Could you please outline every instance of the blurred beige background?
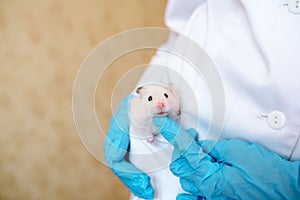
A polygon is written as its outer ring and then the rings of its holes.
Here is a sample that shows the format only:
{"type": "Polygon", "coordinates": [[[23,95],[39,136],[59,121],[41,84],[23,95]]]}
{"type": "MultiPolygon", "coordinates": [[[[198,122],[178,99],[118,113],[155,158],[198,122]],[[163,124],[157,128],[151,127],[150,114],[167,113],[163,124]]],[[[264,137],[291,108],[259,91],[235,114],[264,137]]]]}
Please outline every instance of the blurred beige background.
{"type": "MultiPolygon", "coordinates": [[[[128,199],[129,192],[107,167],[99,162],[90,155],[81,143],[75,129],[72,113],[72,90],[77,71],[86,56],[97,44],[112,35],[126,30],[139,27],[152,26],[164,27],[163,18],[166,0],[91,0],[83,1],[63,0],[0,0],[0,129],[0,200],[15,199],[92,199],[128,199]]],[[[147,63],[154,52],[150,50],[138,53],[122,58],[112,65],[123,65],[125,70],[143,63],[147,63]]],[[[110,96],[114,84],[124,72],[120,72],[117,67],[113,67],[105,75],[108,84],[101,93],[110,96]]],[[[109,127],[108,121],[111,115],[111,110],[101,111],[102,99],[106,98],[98,95],[96,101],[97,112],[103,113],[106,117],[104,131],[109,127]]]]}

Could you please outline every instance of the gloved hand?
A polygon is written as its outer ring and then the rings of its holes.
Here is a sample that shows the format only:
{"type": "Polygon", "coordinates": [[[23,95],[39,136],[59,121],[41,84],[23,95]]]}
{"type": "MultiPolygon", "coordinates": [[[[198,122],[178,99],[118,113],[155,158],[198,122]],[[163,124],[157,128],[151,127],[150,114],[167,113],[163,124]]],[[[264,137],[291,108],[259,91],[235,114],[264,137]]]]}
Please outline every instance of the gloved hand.
{"type": "MultiPolygon", "coordinates": [[[[206,197],[210,199],[299,199],[300,195],[300,161],[290,162],[267,150],[261,146],[253,142],[248,142],[236,139],[227,140],[219,142],[207,141],[196,142],[188,133],[180,128],[177,123],[166,117],[164,118],[155,118],[154,121],[161,133],[174,147],[174,151],[173,160],[170,166],[171,171],[180,178],[183,189],[192,194],[190,199],[196,199],[194,195],[206,197]],[[207,156],[203,155],[208,152],[207,156]]],[[[185,195],[183,199],[189,199],[189,195],[185,195]]]]}
{"type": "Polygon", "coordinates": [[[116,112],[111,119],[111,123],[109,131],[104,144],[105,158],[107,163],[111,169],[119,178],[129,189],[135,196],[146,199],[153,199],[154,195],[154,190],[150,183],[150,177],[125,160],[125,156],[129,147],[129,124],[130,124],[128,115],[129,111],[130,100],[132,96],[131,94],[121,102],[120,106],[116,112]]]}

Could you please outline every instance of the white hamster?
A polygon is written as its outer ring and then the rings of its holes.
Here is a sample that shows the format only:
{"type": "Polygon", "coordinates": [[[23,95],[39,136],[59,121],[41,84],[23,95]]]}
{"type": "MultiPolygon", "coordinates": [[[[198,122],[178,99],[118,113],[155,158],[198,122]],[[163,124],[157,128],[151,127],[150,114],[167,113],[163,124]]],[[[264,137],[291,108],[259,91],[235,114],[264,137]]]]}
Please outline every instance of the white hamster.
{"type": "Polygon", "coordinates": [[[169,83],[165,85],[157,83],[153,83],[143,86],[137,88],[136,92],[138,96],[135,98],[131,99],[130,106],[130,112],[129,117],[130,115],[131,125],[133,126],[141,131],[139,137],[144,137],[151,143],[155,141],[154,136],[158,134],[158,132],[155,126],[152,121],[153,116],[165,116],[167,115],[176,121],[180,115],[180,100],[173,90],[173,84],[169,83]]]}

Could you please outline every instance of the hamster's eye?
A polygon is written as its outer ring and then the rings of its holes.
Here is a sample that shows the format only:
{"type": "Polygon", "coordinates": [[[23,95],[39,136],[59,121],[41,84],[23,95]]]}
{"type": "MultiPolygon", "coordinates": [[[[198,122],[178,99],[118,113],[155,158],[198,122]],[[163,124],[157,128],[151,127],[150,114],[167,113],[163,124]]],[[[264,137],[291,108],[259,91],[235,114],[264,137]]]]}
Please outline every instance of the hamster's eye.
{"type": "Polygon", "coordinates": [[[148,99],[148,101],[152,101],[152,96],[149,96],[148,99]]]}
{"type": "Polygon", "coordinates": [[[164,95],[167,99],[168,98],[168,94],[166,93],[164,93],[164,95]]]}

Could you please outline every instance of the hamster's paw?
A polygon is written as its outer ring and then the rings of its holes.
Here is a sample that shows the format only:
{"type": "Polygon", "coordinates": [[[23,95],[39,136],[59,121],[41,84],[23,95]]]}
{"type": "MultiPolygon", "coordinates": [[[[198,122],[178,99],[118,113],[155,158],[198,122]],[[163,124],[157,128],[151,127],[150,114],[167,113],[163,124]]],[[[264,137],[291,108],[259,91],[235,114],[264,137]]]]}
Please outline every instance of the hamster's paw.
{"type": "Polygon", "coordinates": [[[148,137],[147,142],[151,144],[155,142],[155,137],[153,136],[149,138],[148,137]]]}

